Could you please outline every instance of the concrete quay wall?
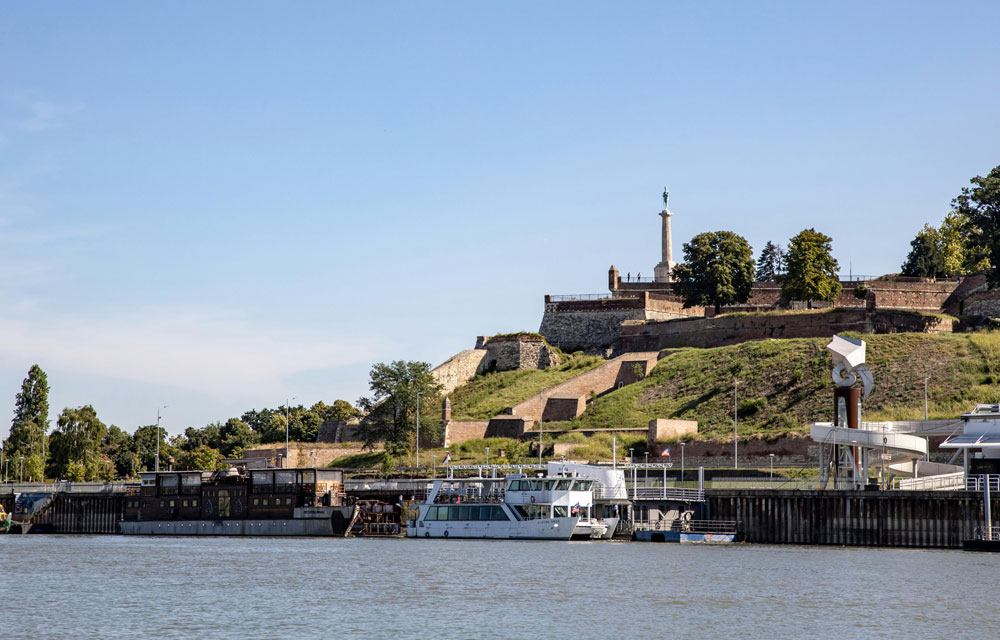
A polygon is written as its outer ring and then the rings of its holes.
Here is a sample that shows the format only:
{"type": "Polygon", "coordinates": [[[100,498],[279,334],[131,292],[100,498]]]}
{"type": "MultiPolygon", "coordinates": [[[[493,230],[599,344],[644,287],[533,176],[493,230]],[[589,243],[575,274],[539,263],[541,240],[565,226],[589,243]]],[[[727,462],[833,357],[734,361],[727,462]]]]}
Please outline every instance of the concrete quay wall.
{"type": "MultiPolygon", "coordinates": [[[[742,540],[753,543],[905,547],[960,548],[962,540],[974,537],[978,528],[984,526],[984,502],[982,494],[962,491],[865,491],[835,490],[828,491],[723,490],[706,490],[707,517],[718,520],[736,520],[742,540]]],[[[1000,500],[991,500],[993,509],[1000,507],[1000,500]]]]}

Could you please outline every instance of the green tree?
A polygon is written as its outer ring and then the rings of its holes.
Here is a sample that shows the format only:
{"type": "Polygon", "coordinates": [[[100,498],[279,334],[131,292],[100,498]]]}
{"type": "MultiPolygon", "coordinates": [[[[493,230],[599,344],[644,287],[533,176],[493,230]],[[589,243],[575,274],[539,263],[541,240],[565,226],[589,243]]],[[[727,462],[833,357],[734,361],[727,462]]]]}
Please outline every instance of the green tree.
{"type": "Polygon", "coordinates": [[[262,443],[269,443],[284,442],[285,436],[285,418],[283,410],[278,411],[265,408],[259,411],[255,410],[246,411],[241,417],[241,420],[249,425],[251,429],[260,435],[262,443]]]}
{"type": "Polygon", "coordinates": [[[785,270],[785,254],[780,245],[768,241],[761,253],[756,264],[755,280],[759,282],[773,282],[778,280],[785,270]]]}
{"type": "Polygon", "coordinates": [[[184,431],[185,441],[181,449],[189,451],[203,447],[219,449],[222,443],[220,425],[216,424],[209,424],[202,428],[189,427],[184,431]]]}
{"type": "MultiPolygon", "coordinates": [[[[415,413],[418,393],[420,393],[421,415],[425,407],[432,407],[439,403],[441,387],[430,373],[431,366],[427,362],[405,361],[394,361],[390,364],[378,363],[371,368],[369,385],[371,396],[359,399],[359,406],[363,412],[362,429],[365,447],[370,448],[377,442],[384,442],[386,451],[392,455],[402,454],[413,444],[415,435],[415,413]]],[[[421,432],[422,440],[431,435],[421,432]]]]}
{"type": "Polygon", "coordinates": [[[945,256],[945,272],[950,276],[970,274],[985,271],[989,266],[989,259],[985,247],[975,244],[972,236],[974,230],[967,216],[957,211],[951,211],[946,216],[940,227],[939,231],[945,256]]]}
{"type": "Polygon", "coordinates": [[[190,450],[183,451],[177,459],[177,468],[187,470],[215,470],[222,457],[218,450],[202,444],[190,450]]]}
{"type": "Polygon", "coordinates": [[[824,300],[831,301],[839,295],[841,287],[837,274],[838,263],[831,255],[831,238],[812,229],[805,229],[790,240],[787,255],[787,272],[782,281],[782,295],[788,300],[807,301],[810,309],[814,300],[824,300]]]}
{"type": "Polygon", "coordinates": [[[718,314],[722,305],[744,303],[749,300],[754,278],[754,264],[751,247],[743,237],[728,231],[701,233],[683,245],[684,262],[676,266],[672,272],[675,280],[673,287],[676,293],[684,298],[684,307],[699,305],[712,306],[718,314]]]}
{"type": "Polygon", "coordinates": [[[944,277],[948,275],[946,260],[946,254],[942,234],[936,229],[926,223],[923,228],[911,242],[911,249],[901,269],[902,275],[911,277],[932,278],[944,277]]]}
{"type": "Polygon", "coordinates": [[[982,251],[989,262],[986,271],[987,281],[991,289],[1000,287],[1000,166],[996,166],[986,177],[976,176],[970,180],[973,188],[964,187],[960,195],[951,202],[957,214],[967,217],[969,225],[969,241],[965,249],[972,254],[966,257],[967,263],[976,259],[975,251],[982,251]]]}
{"type": "Polygon", "coordinates": [[[322,421],[346,421],[358,416],[360,412],[350,403],[341,399],[336,399],[332,405],[327,405],[321,401],[313,405],[310,410],[318,415],[322,421]]]}
{"type": "Polygon", "coordinates": [[[52,468],[57,476],[66,477],[72,463],[78,464],[84,471],[85,480],[98,480],[104,461],[102,445],[107,434],[107,428],[100,420],[92,406],[87,405],[75,409],[65,408],[57,420],[57,430],[52,437],[52,468]]]}
{"type": "Polygon", "coordinates": [[[157,439],[159,439],[159,445],[161,468],[165,470],[167,466],[164,462],[172,456],[176,457],[180,452],[169,445],[166,439],[166,429],[154,425],[148,425],[137,428],[132,437],[135,455],[139,461],[139,465],[136,471],[155,470],[155,459],[157,448],[157,439]]]}
{"type": "Polygon", "coordinates": [[[114,473],[111,479],[124,478],[132,475],[134,470],[139,466],[138,458],[135,454],[132,436],[115,425],[110,425],[102,445],[102,454],[111,461],[114,473]]]}
{"type": "MultiPolygon", "coordinates": [[[[49,406],[47,397],[49,389],[45,372],[36,364],[29,368],[28,376],[23,380],[21,389],[16,396],[14,416],[11,425],[9,438],[4,442],[4,450],[13,458],[23,455],[28,456],[37,455],[41,458],[43,451],[47,450],[45,438],[48,430],[48,418],[49,406]]],[[[35,478],[41,478],[43,474],[39,473],[35,478]]]]}
{"type": "Polygon", "coordinates": [[[236,418],[230,418],[220,429],[221,443],[220,452],[225,458],[241,456],[244,450],[252,446],[260,443],[260,436],[250,428],[248,424],[236,418]]]}

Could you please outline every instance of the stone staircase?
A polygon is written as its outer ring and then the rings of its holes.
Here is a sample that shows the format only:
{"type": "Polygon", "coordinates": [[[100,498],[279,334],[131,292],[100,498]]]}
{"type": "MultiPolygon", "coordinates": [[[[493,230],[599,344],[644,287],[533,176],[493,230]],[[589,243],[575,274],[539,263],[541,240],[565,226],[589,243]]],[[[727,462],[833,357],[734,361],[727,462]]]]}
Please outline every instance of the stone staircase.
{"type": "MultiPolygon", "coordinates": [[[[569,420],[583,413],[586,407],[586,401],[592,394],[599,395],[628,384],[632,384],[649,373],[658,361],[659,351],[625,353],[599,366],[544,391],[544,405],[542,409],[544,421],[569,420]],[[641,376],[636,376],[636,364],[641,372],[641,376]]],[[[539,417],[540,397],[536,395],[513,406],[513,415],[526,420],[537,421],[539,417]]]]}

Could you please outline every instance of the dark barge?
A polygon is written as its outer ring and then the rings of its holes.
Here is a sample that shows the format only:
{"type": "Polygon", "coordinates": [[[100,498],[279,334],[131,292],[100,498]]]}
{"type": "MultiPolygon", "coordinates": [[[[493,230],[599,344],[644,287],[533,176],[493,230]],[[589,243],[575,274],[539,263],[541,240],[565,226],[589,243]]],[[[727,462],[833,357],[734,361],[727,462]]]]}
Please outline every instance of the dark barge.
{"type": "Polygon", "coordinates": [[[213,472],[192,471],[168,472],[142,472],[139,492],[125,498],[124,517],[120,523],[121,533],[138,535],[313,536],[344,536],[350,531],[359,513],[358,507],[346,505],[342,470],[318,468],[248,470],[240,468],[213,472]]]}

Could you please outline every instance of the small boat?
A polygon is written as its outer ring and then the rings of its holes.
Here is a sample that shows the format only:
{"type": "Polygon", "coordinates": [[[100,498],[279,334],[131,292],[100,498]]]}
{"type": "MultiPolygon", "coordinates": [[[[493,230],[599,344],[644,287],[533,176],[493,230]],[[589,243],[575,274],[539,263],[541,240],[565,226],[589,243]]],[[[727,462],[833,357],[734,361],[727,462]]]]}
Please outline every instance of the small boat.
{"type": "Polygon", "coordinates": [[[600,537],[606,533],[606,526],[592,519],[593,496],[591,479],[565,475],[530,477],[524,474],[509,474],[502,479],[476,478],[435,480],[425,501],[417,507],[416,516],[407,521],[407,538],[451,538],[569,540],[574,537],[600,537]]]}

